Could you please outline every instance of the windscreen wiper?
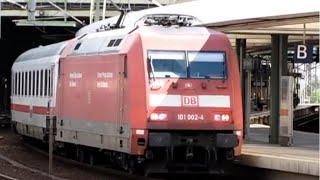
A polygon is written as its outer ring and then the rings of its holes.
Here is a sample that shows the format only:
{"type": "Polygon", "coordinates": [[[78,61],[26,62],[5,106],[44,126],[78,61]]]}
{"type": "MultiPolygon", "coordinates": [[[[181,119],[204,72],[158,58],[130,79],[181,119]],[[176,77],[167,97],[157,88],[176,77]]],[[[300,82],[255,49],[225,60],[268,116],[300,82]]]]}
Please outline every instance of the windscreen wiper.
{"type": "Polygon", "coordinates": [[[157,80],[155,78],[154,68],[153,64],[153,60],[150,54],[149,58],[149,62],[151,69],[151,70],[153,77],[153,81],[157,80]]]}

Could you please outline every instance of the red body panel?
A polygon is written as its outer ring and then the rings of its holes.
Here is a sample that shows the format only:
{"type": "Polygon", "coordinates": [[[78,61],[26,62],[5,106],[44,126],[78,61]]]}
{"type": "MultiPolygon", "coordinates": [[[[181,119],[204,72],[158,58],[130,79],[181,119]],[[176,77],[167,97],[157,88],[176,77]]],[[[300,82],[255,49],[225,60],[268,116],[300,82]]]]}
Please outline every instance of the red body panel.
{"type": "Polygon", "coordinates": [[[144,59],[143,55],[143,51],[141,39],[139,34],[134,34],[130,36],[125,48],[129,49],[127,53],[128,75],[128,91],[129,113],[129,118],[131,122],[131,128],[136,129],[146,129],[146,115],[147,111],[146,96],[146,91],[147,91],[145,86],[146,82],[145,75],[146,71],[145,70],[145,62],[140,60],[144,59]]]}
{"type": "Polygon", "coordinates": [[[92,57],[70,57],[66,58],[61,61],[61,72],[58,103],[59,115],[63,118],[78,120],[99,121],[116,123],[119,119],[120,113],[121,99],[124,99],[123,94],[119,93],[121,80],[123,76],[123,56],[114,54],[115,55],[104,55],[92,57]]]}

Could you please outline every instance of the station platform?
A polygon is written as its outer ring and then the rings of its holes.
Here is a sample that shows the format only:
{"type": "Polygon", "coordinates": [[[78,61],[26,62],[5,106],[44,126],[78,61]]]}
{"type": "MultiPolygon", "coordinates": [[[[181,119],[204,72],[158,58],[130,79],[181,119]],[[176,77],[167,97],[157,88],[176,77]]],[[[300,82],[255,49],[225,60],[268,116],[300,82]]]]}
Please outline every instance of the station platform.
{"type": "Polygon", "coordinates": [[[309,176],[314,177],[319,177],[319,134],[302,132],[298,131],[294,131],[293,140],[293,145],[289,147],[283,147],[277,144],[269,144],[269,126],[257,124],[251,124],[250,127],[249,136],[245,139],[242,152],[243,154],[239,163],[243,165],[279,171],[296,174],[309,176]]]}
{"type": "MultiPolygon", "coordinates": [[[[320,104],[299,104],[294,110],[294,114],[293,118],[294,122],[294,127],[300,125],[298,124],[303,124],[313,120],[312,117],[314,115],[319,114],[320,104]]],[[[253,124],[262,124],[269,125],[270,123],[270,110],[266,110],[260,111],[251,110],[250,115],[250,123],[253,124]]]]}
{"type": "Polygon", "coordinates": [[[266,124],[269,124],[270,112],[270,110],[267,110],[263,111],[251,111],[250,116],[250,123],[266,124]]]}

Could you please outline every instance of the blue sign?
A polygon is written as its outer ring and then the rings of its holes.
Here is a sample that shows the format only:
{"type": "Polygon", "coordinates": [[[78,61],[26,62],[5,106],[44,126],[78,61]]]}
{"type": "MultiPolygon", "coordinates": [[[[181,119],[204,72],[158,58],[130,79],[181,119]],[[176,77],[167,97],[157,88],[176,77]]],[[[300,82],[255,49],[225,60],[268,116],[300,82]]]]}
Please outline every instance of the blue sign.
{"type": "Polygon", "coordinates": [[[297,44],[296,46],[295,44],[294,55],[294,63],[312,63],[313,61],[313,46],[311,45],[307,45],[297,44]]]}

